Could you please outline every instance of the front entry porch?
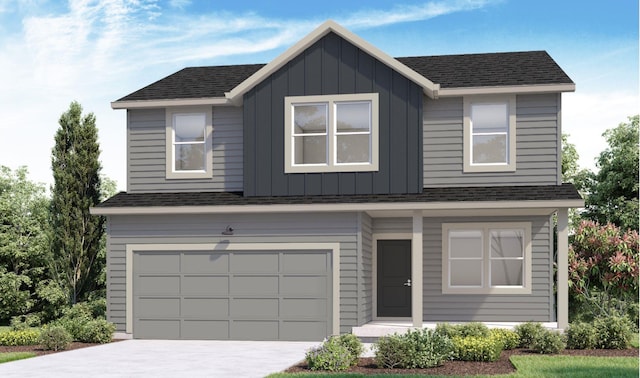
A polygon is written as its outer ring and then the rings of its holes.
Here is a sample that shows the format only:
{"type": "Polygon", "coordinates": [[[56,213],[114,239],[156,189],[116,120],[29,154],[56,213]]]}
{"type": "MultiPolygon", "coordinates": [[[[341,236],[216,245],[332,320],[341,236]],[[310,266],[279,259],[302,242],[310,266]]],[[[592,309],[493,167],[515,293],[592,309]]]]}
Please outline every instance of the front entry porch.
{"type": "MultiPolygon", "coordinates": [[[[411,320],[403,321],[399,320],[395,321],[387,321],[375,320],[361,326],[352,328],[352,333],[365,341],[371,341],[382,336],[390,335],[396,333],[401,334],[413,329],[418,329],[421,327],[415,327],[411,320]]],[[[481,322],[491,329],[496,328],[512,329],[517,325],[523,323],[519,322],[481,322]]],[[[435,329],[438,323],[445,323],[443,322],[422,322],[422,329],[435,329]]],[[[543,327],[553,330],[558,330],[558,322],[542,322],[543,327]]],[[[452,324],[464,324],[464,322],[452,322],[452,324]]]]}

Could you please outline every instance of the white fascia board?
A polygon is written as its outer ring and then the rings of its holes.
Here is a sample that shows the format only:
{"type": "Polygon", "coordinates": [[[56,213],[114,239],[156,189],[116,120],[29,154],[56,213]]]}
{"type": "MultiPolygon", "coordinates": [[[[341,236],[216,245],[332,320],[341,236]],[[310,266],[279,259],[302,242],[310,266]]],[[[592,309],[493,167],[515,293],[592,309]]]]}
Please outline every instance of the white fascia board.
{"type": "Polygon", "coordinates": [[[290,61],[327,34],[333,32],[397,71],[410,80],[422,86],[423,90],[429,97],[437,98],[438,94],[439,86],[402,63],[382,51],[332,20],[328,20],[322,24],[306,36],[245,80],[234,88],[229,92],[225,93],[226,98],[235,104],[240,105],[243,99],[243,95],[256,85],[290,61]]]}
{"type": "Polygon", "coordinates": [[[335,212],[368,211],[428,210],[489,209],[538,209],[577,208],[584,207],[584,200],[550,200],[546,201],[507,201],[421,202],[367,203],[350,204],[346,203],[326,204],[287,204],[200,206],[118,207],[106,208],[94,207],[90,209],[91,214],[96,215],[148,215],[171,214],[214,214],[271,213],[308,212],[335,212]]]}
{"type": "Polygon", "coordinates": [[[517,94],[540,93],[573,92],[575,91],[575,84],[546,84],[542,85],[505,86],[483,87],[441,88],[438,93],[439,97],[457,97],[469,95],[500,94],[517,94]]]}
{"type": "Polygon", "coordinates": [[[111,102],[112,109],[129,109],[152,108],[162,108],[180,106],[190,106],[213,105],[235,105],[224,97],[212,97],[210,98],[199,98],[177,99],[144,100],[126,101],[119,101],[111,102]]]}

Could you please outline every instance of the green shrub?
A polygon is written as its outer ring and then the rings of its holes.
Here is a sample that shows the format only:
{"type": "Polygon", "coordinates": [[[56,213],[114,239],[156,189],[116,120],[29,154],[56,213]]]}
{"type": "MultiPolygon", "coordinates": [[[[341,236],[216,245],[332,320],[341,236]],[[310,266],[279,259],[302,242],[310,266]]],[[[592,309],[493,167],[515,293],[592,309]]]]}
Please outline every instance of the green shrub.
{"type": "Polygon", "coordinates": [[[29,314],[25,315],[21,315],[15,316],[11,318],[10,325],[12,330],[23,330],[35,327],[39,327],[41,324],[41,320],[39,314],[29,314]]]}
{"type": "Polygon", "coordinates": [[[597,340],[597,336],[595,328],[592,324],[579,322],[570,324],[565,332],[567,340],[567,347],[570,349],[591,349],[595,348],[597,340]]]}
{"type": "Polygon", "coordinates": [[[72,341],[72,337],[68,331],[64,328],[60,326],[53,326],[44,328],[40,334],[39,343],[43,349],[47,350],[51,350],[55,351],[64,350],[70,345],[72,341]]]}
{"type": "Polygon", "coordinates": [[[456,359],[464,361],[472,361],[491,362],[499,359],[503,349],[503,345],[502,341],[496,338],[486,337],[469,336],[467,337],[456,337],[453,341],[455,348],[456,359]]]}
{"type": "Polygon", "coordinates": [[[384,368],[401,368],[405,366],[409,347],[409,343],[398,334],[397,334],[380,337],[374,345],[376,366],[384,368]]]}
{"type": "Polygon", "coordinates": [[[632,335],[632,326],[627,318],[618,316],[610,316],[598,318],[594,321],[594,326],[597,337],[596,342],[596,348],[603,349],[625,349],[629,347],[632,335]]]}
{"type": "Polygon", "coordinates": [[[9,346],[16,346],[33,345],[38,344],[38,340],[40,333],[40,331],[36,329],[25,329],[23,330],[13,330],[6,332],[0,333],[0,345],[9,346]]]}
{"type": "Polygon", "coordinates": [[[510,350],[518,347],[520,343],[520,338],[516,332],[508,329],[495,328],[490,330],[490,337],[498,340],[502,342],[504,350],[510,350]]]}
{"type": "Polygon", "coordinates": [[[490,332],[487,326],[482,323],[476,322],[472,322],[464,324],[458,326],[459,332],[461,337],[467,337],[471,336],[478,337],[490,337],[490,332]]]}
{"type": "Polygon", "coordinates": [[[451,340],[452,338],[460,336],[460,327],[461,326],[448,323],[438,323],[436,326],[435,331],[436,333],[449,337],[451,340]]]}
{"type": "Polygon", "coordinates": [[[84,326],[80,329],[79,334],[77,338],[78,341],[86,343],[109,343],[112,339],[113,334],[115,330],[115,325],[103,319],[94,319],[84,324],[84,326]]]}
{"type": "Polygon", "coordinates": [[[352,358],[350,350],[339,342],[337,338],[330,338],[317,348],[313,348],[306,353],[305,358],[310,370],[345,371],[351,366],[352,358]]]}
{"type": "Polygon", "coordinates": [[[536,334],[533,340],[530,345],[530,348],[536,352],[543,354],[556,354],[563,350],[566,346],[563,335],[560,332],[544,329],[536,334]]]}
{"type": "Polygon", "coordinates": [[[520,340],[519,346],[525,348],[529,348],[534,339],[538,333],[544,331],[544,327],[540,323],[534,322],[524,322],[526,323],[519,324],[514,327],[514,331],[517,333],[520,340]]]}
{"type": "Polygon", "coordinates": [[[424,329],[422,330],[411,330],[404,334],[388,336],[380,338],[375,346],[375,359],[378,366],[389,368],[425,368],[439,366],[445,361],[453,358],[453,344],[450,338],[433,330],[424,329]]]}
{"type": "Polygon", "coordinates": [[[346,347],[349,351],[351,358],[350,366],[354,366],[357,365],[359,358],[363,351],[363,345],[359,338],[352,334],[341,334],[343,335],[331,337],[335,338],[338,343],[346,347]]]}

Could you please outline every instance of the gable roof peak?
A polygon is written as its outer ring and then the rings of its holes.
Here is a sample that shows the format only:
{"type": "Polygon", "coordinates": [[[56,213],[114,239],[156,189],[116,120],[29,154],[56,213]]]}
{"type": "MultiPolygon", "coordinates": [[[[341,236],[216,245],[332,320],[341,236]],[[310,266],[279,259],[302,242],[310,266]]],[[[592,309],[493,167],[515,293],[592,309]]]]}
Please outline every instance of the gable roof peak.
{"type": "Polygon", "coordinates": [[[238,104],[242,104],[243,95],[250,90],[256,85],[290,61],[316,42],[331,32],[336,34],[395,70],[410,80],[421,86],[425,94],[436,99],[438,95],[439,85],[433,82],[397,60],[337,23],[332,20],[327,20],[302,39],[231,90],[225,93],[225,97],[233,103],[238,104]]]}

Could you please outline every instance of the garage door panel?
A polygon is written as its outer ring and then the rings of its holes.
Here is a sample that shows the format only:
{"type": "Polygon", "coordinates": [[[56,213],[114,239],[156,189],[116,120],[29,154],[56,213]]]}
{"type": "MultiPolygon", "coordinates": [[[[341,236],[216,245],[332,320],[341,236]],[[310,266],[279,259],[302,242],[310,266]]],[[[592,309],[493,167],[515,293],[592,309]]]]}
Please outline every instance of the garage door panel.
{"type": "Polygon", "coordinates": [[[181,291],[183,295],[227,295],[229,292],[229,276],[211,276],[197,275],[199,276],[184,275],[182,279],[181,291]]]}
{"type": "Polygon", "coordinates": [[[283,340],[300,341],[317,340],[318,336],[326,333],[327,325],[327,321],[282,321],[280,329],[280,336],[283,340]]]}
{"type": "Polygon", "coordinates": [[[180,298],[151,298],[141,297],[138,301],[138,308],[136,312],[140,317],[152,317],[156,318],[163,317],[176,317],[180,316],[180,298]]]}
{"type": "Polygon", "coordinates": [[[284,298],[281,302],[281,307],[280,316],[283,318],[326,318],[328,311],[326,299],[295,298],[284,298]]]}
{"type": "Polygon", "coordinates": [[[183,298],[181,304],[181,315],[187,317],[199,317],[212,318],[221,317],[225,318],[229,316],[229,298],[183,298]]]}
{"type": "Polygon", "coordinates": [[[180,295],[180,276],[158,276],[140,275],[137,279],[134,288],[137,295],[180,295]]]}
{"type": "Polygon", "coordinates": [[[137,272],[144,273],[174,273],[180,271],[180,252],[145,252],[144,254],[135,254],[133,261],[134,266],[139,267],[137,272]]]}
{"type": "Polygon", "coordinates": [[[315,272],[326,272],[328,264],[327,263],[328,255],[325,253],[293,252],[285,252],[282,257],[283,263],[283,272],[286,273],[315,272]]]}
{"type": "Polygon", "coordinates": [[[279,339],[279,321],[251,321],[233,320],[231,326],[231,339],[236,340],[275,340],[279,339]]]}
{"type": "Polygon", "coordinates": [[[278,272],[279,268],[279,254],[276,252],[242,252],[238,253],[234,253],[231,257],[230,270],[233,273],[267,273],[278,272]]]}
{"type": "Polygon", "coordinates": [[[281,294],[286,295],[304,294],[306,296],[326,297],[328,293],[327,280],[327,276],[282,276],[281,294]]]}
{"type": "Polygon", "coordinates": [[[332,310],[331,291],[331,254],[326,251],[271,250],[263,251],[192,251],[188,246],[180,251],[135,251],[133,255],[133,329],[135,338],[187,339],[282,340],[321,340],[331,333],[331,316],[332,310]]]}
{"type": "Polygon", "coordinates": [[[203,320],[183,320],[181,338],[184,339],[194,339],[198,340],[207,339],[213,339],[222,340],[229,339],[229,321],[203,320]]]}
{"type": "Polygon", "coordinates": [[[248,295],[255,294],[257,289],[262,295],[274,295],[278,294],[279,286],[278,288],[279,276],[233,276],[231,279],[231,286],[230,295],[248,295]]]}
{"type": "Polygon", "coordinates": [[[277,319],[279,312],[279,298],[273,298],[269,299],[261,298],[237,298],[232,301],[230,313],[231,317],[247,318],[251,318],[253,319],[258,318],[277,319]]]}
{"type": "Polygon", "coordinates": [[[141,319],[135,323],[135,334],[136,338],[155,339],[180,339],[180,320],[155,320],[141,319]]]}
{"type": "Polygon", "coordinates": [[[216,273],[227,274],[229,267],[229,253],[195,252],[185,252],[182,256],[182,273],[216,273]]]}

